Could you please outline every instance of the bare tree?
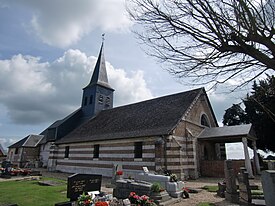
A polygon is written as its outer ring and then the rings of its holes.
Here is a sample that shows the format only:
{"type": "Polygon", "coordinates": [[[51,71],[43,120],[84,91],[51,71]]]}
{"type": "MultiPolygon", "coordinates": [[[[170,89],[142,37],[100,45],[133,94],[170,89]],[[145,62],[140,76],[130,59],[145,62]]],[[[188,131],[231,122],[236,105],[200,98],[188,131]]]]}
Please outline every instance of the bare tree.
{"type": "Polygon", "coordinates": [[[169,64],[168,71],[174,75],[181,78],[186,77],[194,78],[192,83],[204,84],[209,83],[213,86],[227,81],[234,78],[239,81],[236,87],[240,87],[255,79],[269,70],[274,73],[275,69],[275,1],[273,0],[266,1],[262,0],[128,0],[128,10],[131,17],[144,28],[137,33],[139,38],[151,48],[147,53],[155,57],[164,62],[169,64]]]}

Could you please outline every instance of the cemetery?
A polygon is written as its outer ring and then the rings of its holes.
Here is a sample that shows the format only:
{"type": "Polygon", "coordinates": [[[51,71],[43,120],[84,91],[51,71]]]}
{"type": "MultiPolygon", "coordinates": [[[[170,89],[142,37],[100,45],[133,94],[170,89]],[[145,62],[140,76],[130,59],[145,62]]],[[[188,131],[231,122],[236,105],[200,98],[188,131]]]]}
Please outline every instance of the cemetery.
{"type": "MultiPolygon", "coordinates": [[[[250,178],[245,168],[240,168],[240,172],[236,176],[230,159],[224,162],[224,171],[225,177],[218,182],[217,179],[207,186],[204,186],[204,190],[210,187],[217,188],[213,193],[207,192],[202,189],[195,186],[201,180],[188,180],[184,181],[178,180],[176,175],[168,172],[164,174],[158,174],[151,172],[145,167],[134,177],[125,176],[121,165],[114,165],[113,170],[113,175],[112,179],[107,179],[98,174],[71,174],[66,176],[62,182],[58,182],[58,180],[48,179],[45,180],[43,176],[37,176],[40,172],[23,174],[18,173],[16,177],[6,172],[11,171],[9,162],[2,163],[0,182],[8,178],[7,175],[10,175],[9,182],[14,178],[18,178],[22,177],[24,181],[37,180],[40,186],[46,188],[62,188],[62,193],[67,196],[60,201],[56,200],[52,205],[59,206],[70,206],[68,205],[83,206],[152,206],[161,205],[159,206],[172,205],[180,206],[189,205],[197,205],[204,200],[207,201],[209,196],[215,197],[216,201],[214,205],[220,206],[233,205],[262,205],[273,206],[275,190],[275,170],[263,170],[257,185],[254,180],[250,178]],[[191,188],[192,183],[195,188],[191,188]],[[47,185],[47,187],[40,185],[47,185]]],[[[3,204],[6,206],[17,205],[21,205],[20,202],[11,202],[8,204],[3,204]]],[[[55,175],[66,175],[63,173],[52,173],[55,175]]],[[[203,178],[206,180],[212,178],[203,178]]],[[[3,183],[8,184],[8,181],[3,183]]],[[[1,206],[3,205],[0,200],[1,206]]]]}

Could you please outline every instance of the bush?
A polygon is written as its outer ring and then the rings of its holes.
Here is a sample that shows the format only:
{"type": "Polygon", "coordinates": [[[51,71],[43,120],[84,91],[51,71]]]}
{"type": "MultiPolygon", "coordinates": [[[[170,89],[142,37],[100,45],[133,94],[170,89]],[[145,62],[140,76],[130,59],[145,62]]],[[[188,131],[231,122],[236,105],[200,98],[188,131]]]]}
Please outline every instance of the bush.
{"type": "Polygon", "coordinates": [[[156,192],[157,193],[162,191],[163,189],[160,184],[161,183],[156,182],[152,184],[151,189],[152,192],[156,192]]]}

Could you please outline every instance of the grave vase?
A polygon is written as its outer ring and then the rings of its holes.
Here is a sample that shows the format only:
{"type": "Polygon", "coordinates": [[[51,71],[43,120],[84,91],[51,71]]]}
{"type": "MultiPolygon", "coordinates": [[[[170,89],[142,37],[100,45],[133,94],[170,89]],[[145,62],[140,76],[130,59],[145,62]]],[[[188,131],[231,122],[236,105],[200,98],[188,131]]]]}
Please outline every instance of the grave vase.
{"type": "Polygon", "coordinates": [[[160,192],[151,192],[150,197],[152,199],[156,201],[157,200],[161,200],[162,198],[160,192]]]}
{"type": "Polygon", "coordinates": [[[122,175],[116,175],[116,180],[121,180],[122,179],[122,175]]]}

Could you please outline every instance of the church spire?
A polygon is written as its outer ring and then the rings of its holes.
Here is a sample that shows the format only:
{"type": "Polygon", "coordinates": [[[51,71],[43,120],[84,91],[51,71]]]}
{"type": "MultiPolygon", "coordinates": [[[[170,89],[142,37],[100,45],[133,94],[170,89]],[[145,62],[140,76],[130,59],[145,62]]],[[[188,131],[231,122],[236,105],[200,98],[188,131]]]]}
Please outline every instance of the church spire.
{"type": "Polygon", "coordinates": [[[85,87],[88,87],[94,85],[100,85],[104,87],[106,87],[111,89],[113,88],[109,85],[108,80],[107,74],[105,61],[104,54],[104,49],[103,51],[104,45],[104,33],[102,36],[102,43],[99,54],[94,70],[94,71],[89,84],[85,87]]]}
{"type": "Polygon", "coordinates": [[[104,34],[103,36],[102,43],[96,64],[90,81],[88,85],[84,88],[83,89],[82,103],[81,107],[83,112],[86,117],[91,117],[97,114],[99,111],[112,108],[113,106],[113,95],[114,89],[109,85],[108,80],[105,61],[103,49],[104,45],[104,34]]]}

